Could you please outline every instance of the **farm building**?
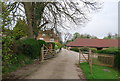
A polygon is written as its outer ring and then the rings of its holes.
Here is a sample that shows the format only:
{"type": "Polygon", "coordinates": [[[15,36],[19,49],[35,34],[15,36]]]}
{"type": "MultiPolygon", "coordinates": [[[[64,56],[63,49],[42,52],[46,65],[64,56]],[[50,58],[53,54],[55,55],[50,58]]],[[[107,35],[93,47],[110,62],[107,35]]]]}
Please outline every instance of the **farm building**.
{"type": "Polygon", "coordinates": [[[119,39],[85,39],[77,38],[77,39],[73,41],[68,43],[66,46],[69,47],[85,47],[98,48],[96,49],[100,50],[104,48],[115,47],[120,47],[119,42],[118,43],[119,39]]]}

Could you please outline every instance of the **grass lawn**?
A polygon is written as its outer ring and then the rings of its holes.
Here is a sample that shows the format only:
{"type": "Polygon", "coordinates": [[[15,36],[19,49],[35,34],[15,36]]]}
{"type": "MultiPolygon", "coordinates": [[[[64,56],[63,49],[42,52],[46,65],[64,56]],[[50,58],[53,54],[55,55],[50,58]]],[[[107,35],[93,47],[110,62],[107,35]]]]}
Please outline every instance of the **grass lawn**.
{"type": "Polygon", "coordinates": [[[83,71],[85,76],[86,76],[86,79],[118,79],[119,76],[120,78],[120,73],[112,68],[108,67],[101,66],[95,65],[93,65],[93,74],[90,73],[89,64],[87,63],[80,63],[80,66],[83,71]],[[104,71],[104,70],[108,70],[109,71],[104,71]]]}

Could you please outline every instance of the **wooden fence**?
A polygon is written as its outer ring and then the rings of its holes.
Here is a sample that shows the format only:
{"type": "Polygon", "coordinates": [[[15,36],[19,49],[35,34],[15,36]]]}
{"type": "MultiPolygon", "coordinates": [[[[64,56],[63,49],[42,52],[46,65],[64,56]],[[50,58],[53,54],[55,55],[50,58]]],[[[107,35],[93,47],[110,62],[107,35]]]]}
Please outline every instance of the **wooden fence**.
{"type": "Polygon", "coordinates": [[[93,64],[95,64],[103,66],[113,67],[114,65],[114,55],[106,54],[97,54],[93,53],[92,56],[93,64]]]}
{"type": "Polygon", "coordinates": [[[92,52],[90,49],[88,54],[83,54],[83,52],[79,50],[79,60],[78,65],[79,63],[88,62],[89,63],[91,75],[92,73],[92,64],[103,66],[112,67],[114,66],[114,55],[105,54],[101,54],[93,53],[92,52]]]}

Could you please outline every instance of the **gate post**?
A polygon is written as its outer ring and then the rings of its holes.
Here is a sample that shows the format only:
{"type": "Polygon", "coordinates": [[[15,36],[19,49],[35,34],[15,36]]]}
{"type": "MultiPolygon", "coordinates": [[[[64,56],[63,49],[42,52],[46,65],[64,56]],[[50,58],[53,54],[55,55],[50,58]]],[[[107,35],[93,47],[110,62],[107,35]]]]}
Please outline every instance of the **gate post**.
{"type": "Polygon", "coordinates": [[[80,53],[82,53],[79,47],[79,59],[78,65],[80,62],[81,58],[81,54],[80,53]]]}
{"type": "Polygon", "coordinates": [[[40,56],[41,60],[39,61],[44,62],[44,47],[41,47],[41,56],[40,54],[41,58],[40,56]]]}
{"type": "Polygon", "coordinates": [[[89,60],[90,72],[92,75],[92,52],[90,48],[89,50],[89,60]]]}

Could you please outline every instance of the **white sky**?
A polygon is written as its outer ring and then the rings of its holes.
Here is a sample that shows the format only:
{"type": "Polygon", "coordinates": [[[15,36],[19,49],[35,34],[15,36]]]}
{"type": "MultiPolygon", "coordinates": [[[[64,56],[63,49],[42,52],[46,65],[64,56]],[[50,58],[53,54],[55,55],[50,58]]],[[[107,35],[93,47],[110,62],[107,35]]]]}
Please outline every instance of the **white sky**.
{"type": "Polygon", "coordinates": [[[102,37],[107,36],[108,33],[112,33],[113,34],[118,33],[118,1],[120,0],[99,0],[103,2],[104,2],[103,7],[99,12],[93,14],[91,18],[91,21],[87,23],[88,24],[84,27],[78,27],[75,29],[72,30],[74,31],[70,33],[80,32],[78,33],[82,34],[86,34],[84,33],[96,36],[99,38],[104,38],[102,37]]]}

